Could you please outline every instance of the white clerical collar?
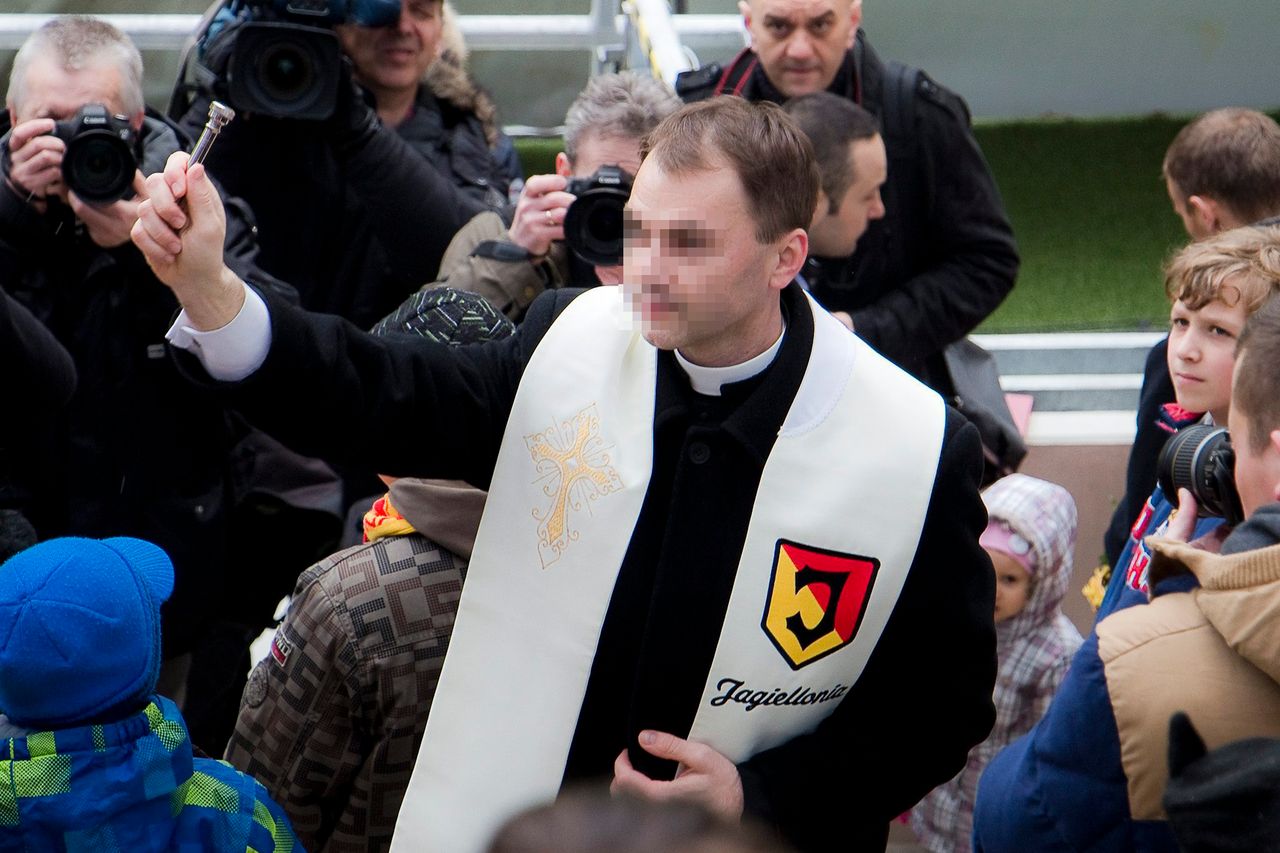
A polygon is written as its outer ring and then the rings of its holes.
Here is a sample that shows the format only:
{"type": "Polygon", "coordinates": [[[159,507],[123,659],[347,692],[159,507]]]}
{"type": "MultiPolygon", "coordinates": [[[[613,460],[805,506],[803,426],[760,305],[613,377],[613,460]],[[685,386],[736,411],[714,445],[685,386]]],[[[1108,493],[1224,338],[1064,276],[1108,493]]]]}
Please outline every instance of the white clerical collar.
{"type": "Polygon", "coordinates": [[[785,320],[782,329],[777,339],[769,348],[753,358],[738,364],[720,367],[709,367],[697,365],[689,361],[677,350],[674,354],[678,363],[688,376],[693,389],[696,393],[709,396],[720,396],[722,386],[746,380],[764,371],[772,362],[780,349],[786,330],[785,320]]]}

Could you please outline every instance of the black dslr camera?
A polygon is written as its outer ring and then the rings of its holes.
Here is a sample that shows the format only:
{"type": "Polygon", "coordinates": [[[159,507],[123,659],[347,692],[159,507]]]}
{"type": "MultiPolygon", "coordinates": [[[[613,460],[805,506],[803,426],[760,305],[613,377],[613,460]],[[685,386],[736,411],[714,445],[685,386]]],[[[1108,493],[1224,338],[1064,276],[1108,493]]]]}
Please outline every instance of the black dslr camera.
{"type": "Polygon", "coordinates": [[[1182,429],[1169,438],[1159,454],[1157,465],[1157,476],[1160,487],[1171,501],[1176,501],[1178,488],[1187,488],[1196,499],[1199,517],[1223,517],[1229,525],[1239,524],[1244,518],[1242,503],[1234,479],[1234,453],[1227,428],[1197,424],[1182,429]]]}
{"type": "MultiPolygon", "coordinates": [[[[225,98],[238,110],[292,119],[325,120],[333,114],[337,100],[342,58],[339,42],[331,26],[348,23],[371,27],[395,25],[400,15],[400,0],[232,0],[226,9],[243,22],[235,25],[233,44],[221,48],[230,51],[220,82],[225,98]]],[[[222,64],[206,54],[205,65],[222,64]]]]}
{"type": "Polygon", "coordinates": [[[113,115],[103,104],[85,104],[73,117],[56,123],[52,134],[67,144],[61,167],[64,183],[85,202],[97,205],[106,205],[131,195],[135,173],[138,167],[136,155],[137,135],[125,116],[113,115]]]}
{"type": "Polygon", "coordinates": [[[623,254],[623,211],[630,194],[633,177],[616,165],[604,165],[588,178],[573,178],[568,183],[565,191],[577,197],[569,207],[563,224],[566,242],[576,255],[588,263],[600,266],[614,266],[621,263],[623,254]]]}

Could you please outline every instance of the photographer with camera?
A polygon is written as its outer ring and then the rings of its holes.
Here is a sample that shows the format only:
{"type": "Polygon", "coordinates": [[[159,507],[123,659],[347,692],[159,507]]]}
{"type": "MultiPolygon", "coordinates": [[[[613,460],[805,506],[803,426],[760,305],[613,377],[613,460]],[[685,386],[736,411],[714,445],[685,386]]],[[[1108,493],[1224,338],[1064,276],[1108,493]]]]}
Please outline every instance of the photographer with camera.
{"type": "MultiPolygon", "coordinates": [[[[479,294],[513,320],[519,321],[535,297],[547,289],[621,282],[622,209],[630,192],[631,180],[639,166],[641,138],[681,105],[675,95],[656,78],[632,72],[593,76],[565,113],[564,149],[555,156],[555,174],[529,177],[514,208],[478,214],[455,237],[441,261],[439,279],[422,291],[445,286],[479,294]]],[[[385,323],[410,310],[420,296],[413,296],[385,323]]]]}
{"type": "MultiPolygon", "coordinates": [[[[1212,745],[1250,734],[1276,734],[1280,727],[1259,722],[1280,719],[1280,689],[1263,672],[1276,673],[1270,636],[1255,629],[1269,621],[1240,610],[1229,627],[1195,609],[1213,600],[1212,608],[1228,607],[1246,573],[1199,575],[1205,589],[1188,596],[1168,595],[1195,586],[1187,575],[1171,576],[1158,554],[1162,537],[1194,538],[1199,547],[1215,548],[1226,529],[1221,518],[1202,518],[1193,499],[1176,510],[1158,485],[1137,525],[1092,632],[1074,658],[1060,690],[1039,725],[992,760],[980,783],[975,815],[975,850],[1176,850],[1159,802],[1167,776],[1165,760],[1169,714],[1186,709],[1212,745]],[[1267,650],[1258,658],[1241,646],[1261,641],[1267,650]],[[1223,684],[1241,685],[1241,693],[1224,701],[1223,684]],[[1185,669],[1188,658],[1197,662],[1196,679],[1185,669]],[[1235,658],[1224,638],[1249,660],[1235,658]]],[[[1256,311],[1280,311],[1280,227],[1245,226],[1185,247],[1168,265],[1165,286],[1172,301],[1168,364],[1180,407],[1207,412],[1212,424],[1249,434],[1262,407],[1254,390],[1245,395],[1243,417],[1232,392],[1254,376],[1275,386],[1274,348],[1252,352],[1245,324],[1256,311]]],[[[1173,436],[1159,480],[1187,499],[1186,487],[1196,483],[1200,503],[1243,519],[1266,500],[1250,479],[1235,502],[1230,497],[1227,456],[1215,428],[1173,436]]],[[[1249,454],[1263,453],[1262,445],[1250,446],[1249,454]]]]}
{"type": "Polygon", "coordinates": [[[341,315],[367,329],[422,283],[435,277],[448,242],[476,213],[506,205],[509,185],[522,179],[512,145],[496,124],[494,105],[465,71],[466,51],[451,6],[440,0],[253,0],[227,0],[202,39],[195,100],[172,106],[186,128],[199,128],[212,98],[228,101],[241,114],[207,162],[224,187],[251,203],[261,227],[264,267],[298,288],[304,308],[341,315]]]}
{"type": "MultiPolygon", "coordinates": [[[[190,388],[166,356],[164,334],[178,306],[174,296],[154,277],[128,235],[146,193],[141,172],[160,168],[169,156],[191,144],[178,129],[143,107],[141,55],[128,37],[106,22],[85,16],[55,17],[32,34],[17,53],[7,93],[8,120],[3,123],[4,180],[0,184],[0,284],[56,337],[72,358],[80,379],[69,404],[52,423],[37,427],[33,412],[14,406],[7,417],[22,421],[34,440],[23,449],[22,465],[39,474],[29,509],[41,535],[140,536],[156,542],[172,555],[178,573],[175,594],[165,608],[164,641],[167,659],[190,650],[203,635],[224,575],[231,472],[228,453],[235,435],[225,407],[190,388]]],[[[240,203],[227,201],[224,249],[231,265],[256,284],[292,299],[292,292],[255,269],[253,223],[240,203]]]]}

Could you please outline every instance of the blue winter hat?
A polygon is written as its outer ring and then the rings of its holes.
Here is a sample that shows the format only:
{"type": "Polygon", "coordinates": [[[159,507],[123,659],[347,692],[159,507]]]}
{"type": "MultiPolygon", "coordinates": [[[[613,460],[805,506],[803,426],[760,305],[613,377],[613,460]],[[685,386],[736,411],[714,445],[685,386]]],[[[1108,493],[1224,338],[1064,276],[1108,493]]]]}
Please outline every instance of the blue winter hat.
{"type": "Polygon", "coordinates": [[[0,566],[0,709],[16,724],[30,728],[57,728],[111,717],[113,711],[140,704],[154,691],[160,667],[160,606],[173,591],[173,565],[161,548],[143,540],[121,537],[101,540],[67,537],[41,543],[19,553],[0,566]]]}

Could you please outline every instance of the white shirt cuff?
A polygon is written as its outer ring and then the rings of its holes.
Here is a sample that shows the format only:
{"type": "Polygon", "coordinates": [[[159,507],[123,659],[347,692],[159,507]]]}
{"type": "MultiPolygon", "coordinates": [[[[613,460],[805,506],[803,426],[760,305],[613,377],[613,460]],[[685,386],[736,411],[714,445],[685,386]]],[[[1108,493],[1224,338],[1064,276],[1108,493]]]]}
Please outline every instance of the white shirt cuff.
{"type": "Polygon", "coordinates": [[[186,311],[182,310],[165,336],[172,346],[194,353],[213,379],[221,381],[240,381],[255,372],[265,361],[270,348],[272,339],[269,315],[265,302],[257,292],[245,284],[245,301],[234,319],[219,329],[203,332],[192,327],[186,311]]]}

